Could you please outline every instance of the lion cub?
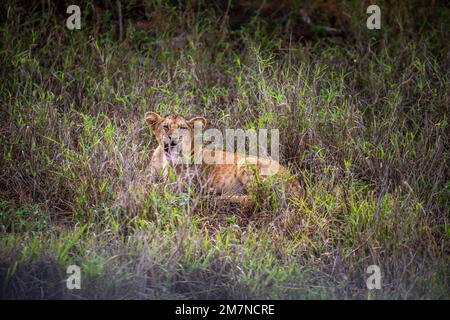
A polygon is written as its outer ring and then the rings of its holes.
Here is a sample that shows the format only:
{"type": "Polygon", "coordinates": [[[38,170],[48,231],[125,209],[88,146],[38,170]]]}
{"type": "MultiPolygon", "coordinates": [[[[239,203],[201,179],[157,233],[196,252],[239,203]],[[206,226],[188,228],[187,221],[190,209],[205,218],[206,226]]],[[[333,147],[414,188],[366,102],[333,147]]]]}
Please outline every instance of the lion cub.
{"type": "Polygon", "coordinates": [[[195,117],[189,120],[179,115],[170,115],[163,117],[153,112],[147,112],[144,117],[150,129],[154,133],[159,145],[154,151],[151,161],[151,168],[152,180],[162,176],[167,177],[170,167],[177,175],[177,179],[187,180],[189,175],[196,175],[200,180],[202,186],[216,194],[222,195],[235,202],[246,202],[250,200],[248,192],[257,180],[264,180],[274,175],[286,179],[286,192],[291,193],[301,193],[302,190],[298,181],[290,176],[289,171],[275,160],[249,155],[213,150],[203,147],[201,140],[197,143],[195,133],[204,130],[206,123],[206,119],[202,117],[195,117]]]}

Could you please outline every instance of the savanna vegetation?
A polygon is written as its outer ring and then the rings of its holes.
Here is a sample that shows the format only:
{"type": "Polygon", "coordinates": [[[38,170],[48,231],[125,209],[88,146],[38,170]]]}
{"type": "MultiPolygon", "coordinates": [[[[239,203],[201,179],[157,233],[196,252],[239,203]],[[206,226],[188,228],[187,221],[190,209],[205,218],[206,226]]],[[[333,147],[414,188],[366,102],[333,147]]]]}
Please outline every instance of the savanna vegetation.
{"type": "Polygon", "coordinates": [[[4,1],[0,5],[0,298],[65,299],[164,299],[168,298],[303,299],[450,299],[449,246],[450,235],[449,206],[449,11],[445,1],[376,1],[382,12],[381,30],[368,30],[366,25],[368,1],[106,1],[80,1],[82,30],[68,30],[66,25],[68,1],[4,1]],[[257,205],[249,211],[215,205],[213,199],[195,190],[176,189],[176,180],[152,184],[145,178],[151,154],[156,142],[142,117],[146,111],[205,116],[209,128],[276,128],[280,130],[282,163],[288,165],[304,184],[306,195],[286,198],[274,188],[263,186],[254,192],[257,205]],[[376,263],[382,270],[382,289],[369,291],[366,286],[366,267],[376,263]],[[67,290],[65,282],[68,265],[79,265],[82,273],[82,290],[67,290]]]}

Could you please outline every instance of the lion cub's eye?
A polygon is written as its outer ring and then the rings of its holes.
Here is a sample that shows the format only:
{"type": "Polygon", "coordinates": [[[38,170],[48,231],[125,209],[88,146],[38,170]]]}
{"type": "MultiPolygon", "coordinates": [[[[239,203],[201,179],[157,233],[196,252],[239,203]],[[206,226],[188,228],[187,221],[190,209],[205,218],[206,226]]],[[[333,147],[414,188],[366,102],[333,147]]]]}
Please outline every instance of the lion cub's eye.
{"type": "Polygon", "coordinates": [[[164,130],[168,130],[169,128],[168,124],[164,124],[163,126],[164,130]]]}
{"type": "Polygon", "coordinates": [[[181,125],[181,129],[184,129],[185,130],[189,128],[185,125],[181,125]]]}

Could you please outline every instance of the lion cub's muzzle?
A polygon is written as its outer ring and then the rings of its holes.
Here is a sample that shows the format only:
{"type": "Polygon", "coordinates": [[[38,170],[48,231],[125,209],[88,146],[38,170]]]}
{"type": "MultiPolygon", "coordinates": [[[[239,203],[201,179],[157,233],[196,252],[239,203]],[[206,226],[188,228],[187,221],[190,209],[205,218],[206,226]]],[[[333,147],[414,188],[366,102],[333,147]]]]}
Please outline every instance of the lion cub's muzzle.
{"type": "Polygon", "coordinates": [[[164,155],[169,162],[173,164],[174,164],[180,161],[179,160],[182,150],[181,138],[178,139],[173,137],[169,137],[169,139],[165,140],[163,144],[164,155]]]}
{"type": "Polygon", "coordinates": [[[166,153],[170,153],[177,147],[178,143],[177,141],[173,140],[172,141],[164,142],[164,152],[166,153]]]}

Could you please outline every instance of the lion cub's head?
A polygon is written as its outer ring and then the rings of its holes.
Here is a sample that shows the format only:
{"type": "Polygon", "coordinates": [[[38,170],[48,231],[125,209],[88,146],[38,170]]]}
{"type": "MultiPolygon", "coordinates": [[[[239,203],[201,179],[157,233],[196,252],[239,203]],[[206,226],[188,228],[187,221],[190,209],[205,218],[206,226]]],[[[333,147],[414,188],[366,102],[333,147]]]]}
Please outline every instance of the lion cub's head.
{"type": "Polygon", "coordinates": [[[206,119],[202,117],[195,117],[187,121],[184,117],[177,115],[170,115],[163,117],[153,112],[147,112],[145,115],[145,119],[150,129],[154,134],[159,144],[162,148],[165,156],[168,161],[172,163],[176,163],[180,160],[185,160],[191,157],[194,150],[194,126],[198,126],[198,128],[203,129],[206,123],[206,119]]]}

